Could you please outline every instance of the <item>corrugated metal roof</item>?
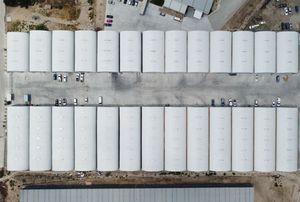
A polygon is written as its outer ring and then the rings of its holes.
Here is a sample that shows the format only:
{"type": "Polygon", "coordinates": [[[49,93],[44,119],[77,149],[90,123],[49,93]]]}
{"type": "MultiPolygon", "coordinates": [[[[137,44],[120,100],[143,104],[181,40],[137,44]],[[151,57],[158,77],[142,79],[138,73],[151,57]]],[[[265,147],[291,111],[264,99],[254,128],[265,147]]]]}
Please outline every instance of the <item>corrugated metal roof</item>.
{"type": "Polygon", "coordinates": [[[206,202],[254,202],[254,187],[202,187],[200,188],[127,188],[109,189],[105,188],[97,189],[43,189],[21,190],[20,202],[55,202],[59,201],[68,202],[136,202],[206,202]]]}
{"type": "Polygon", "coordinates": [[[177,11],[181,13],[185,13],[187,6],[193,7],[195,10],[203,12],[208,15],[210,11],[214,0],[165,0],[164,5],[164,6],[177,11]],[[181,8],[186,8],[185,10],[181,8]]]}

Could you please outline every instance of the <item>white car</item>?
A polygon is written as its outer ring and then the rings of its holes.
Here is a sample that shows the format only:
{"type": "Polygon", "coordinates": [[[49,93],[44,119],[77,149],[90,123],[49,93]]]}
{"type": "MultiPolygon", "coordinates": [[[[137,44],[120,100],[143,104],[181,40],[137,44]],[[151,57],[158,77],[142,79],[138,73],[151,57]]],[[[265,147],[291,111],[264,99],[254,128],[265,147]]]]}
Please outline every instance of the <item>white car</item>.
{"type": "Polygon", "coordinates": [[[78,101],[77,98],[75,98],[73,99],[74,105],[78,105],[78,101]]]}
{"type": "Polygon", "coordinates": [[[63,78],[63,82],[67,82],[67,75],[64,75],[63,78]]]}
{"type": "Polygon", "coordinates": [[[87,97],[84,99],[85,103],[88,103],[88,97],[87,97]]]}

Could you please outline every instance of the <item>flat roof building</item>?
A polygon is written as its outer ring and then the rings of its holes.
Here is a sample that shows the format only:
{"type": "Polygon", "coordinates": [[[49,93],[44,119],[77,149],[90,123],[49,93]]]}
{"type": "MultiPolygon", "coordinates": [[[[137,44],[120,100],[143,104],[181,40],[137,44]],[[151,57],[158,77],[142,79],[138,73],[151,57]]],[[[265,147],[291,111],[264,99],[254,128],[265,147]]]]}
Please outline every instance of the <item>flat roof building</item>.
{"type": "Polygon", "coordinates": [[[191,7],[195,9],[195,11],[207,14],[209,14],[212,7],[213,3],[214,0],[165,0],[163,6],[178,12],[184,14],[187,12],[188,7],[191,7]]]}

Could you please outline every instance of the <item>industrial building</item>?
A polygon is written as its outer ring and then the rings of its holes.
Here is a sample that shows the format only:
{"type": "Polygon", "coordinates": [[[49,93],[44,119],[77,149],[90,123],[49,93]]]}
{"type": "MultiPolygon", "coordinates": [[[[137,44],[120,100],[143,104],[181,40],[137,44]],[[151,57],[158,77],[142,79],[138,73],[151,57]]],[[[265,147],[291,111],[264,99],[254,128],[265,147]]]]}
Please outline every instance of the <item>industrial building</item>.
{"type": "Polygon", "coordinates": [[[265,172],[271,172],[275,171],[290,172],[297,171],[298,157],[298,107],[220,107],[174,106],[170,107],[150,106],[124,106],[120,107],[114,106],[106,107],[82,106],[51,107],[47,106],[8,106],[7,170],[12,171],[45,171],[49,170],[58,171],[90,171],[94,170],[103,171],[113,171],[117,170],[126,171],[196,171],[231,171],[248,172],[252,171],[265,172]]]}
{"type": "Polygon", "coordinates": [[[257,32],[243,31],[232,32],[226,31],[214,31],[210,32],[204,31],[146,31],[142,33],[138,31],[101,31],[97,33],[93,31],[68,31],[59,30],[55,31],[31,31],[30,33],[12,32],[7,32],[7,72],[25,72],[29,71],[38,72],[139,72],[194,73],[263,73],[267,74],[278,73],[298,73],[298,32],[286,32],[261,31],[257,32]]]}

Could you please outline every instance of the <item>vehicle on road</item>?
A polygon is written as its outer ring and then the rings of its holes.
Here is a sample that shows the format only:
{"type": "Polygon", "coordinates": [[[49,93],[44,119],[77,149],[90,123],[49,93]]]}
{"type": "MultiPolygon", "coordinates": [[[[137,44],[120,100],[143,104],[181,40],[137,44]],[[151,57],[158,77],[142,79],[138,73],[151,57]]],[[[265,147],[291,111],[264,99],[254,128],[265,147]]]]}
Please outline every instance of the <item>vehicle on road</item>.
{"type": "Polygon", "coordinates": [[[73,102],[76,107],[78,105],[78,101],[77,98],[75,98],[74,97],[73,102]]]}
{"type": "Polygon", "coordinates": [[[113,15],[106,15],[107,18],[113,18],[113,15]]]}

